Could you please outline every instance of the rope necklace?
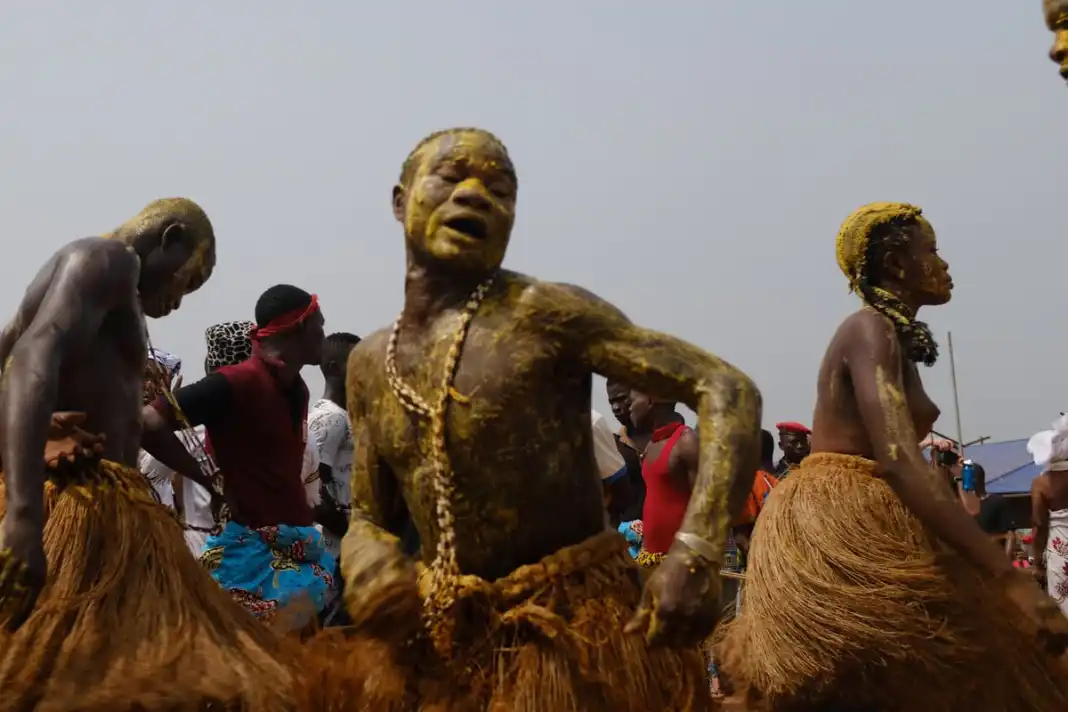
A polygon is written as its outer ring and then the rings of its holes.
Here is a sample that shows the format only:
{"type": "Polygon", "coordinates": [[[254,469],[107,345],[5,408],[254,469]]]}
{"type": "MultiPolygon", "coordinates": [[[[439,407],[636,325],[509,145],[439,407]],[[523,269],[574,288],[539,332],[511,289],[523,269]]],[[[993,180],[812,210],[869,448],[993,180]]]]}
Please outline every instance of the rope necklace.
{"type": "Polygon", "coordinates": [[[403,314],[403,310],[394,322],[386,351],[385,366],[387,381],[392,392],[408,412],[428,419],[431,431],[431,460],[433,467],[432,483],[435,495],[435,507],[439,532],[435,556],[427,570],[430,578],[430,592],[424,602],[427,627],[435,641],[441,641],[441,635],[435,635],[448,610],[455,601],[456,582],[460,575],[455,548],[455,522],[452,504],[455,487],[446,447],[446,417],[449,399],[454,396],[453,384],[461,353],[472,321],[497,276],[493,275],[480,284],[470,295],[461,314],[454,338],[446,355],[440,389],[433,404],[427,402],[400,378],[396,364],[396,353],[403,314]]]}
{"type": "MultiPolygon", "coordinates": [[[[176,433],[179,440],[198,461],[198,466],[204,476],[211,481],[213,493],[221,497],[223,485],[221,472],[211,455],[207,452],[199,438],[194,435],[192,425],[180,407],[172,391],[168,375],[164,366],[149,355],[148,360],[152,365],[154,384],[170,405],[176,419],[185,431],[189,431],[190,437],[176,433]]],[[[145,338],[148,354],[151,354],[154,350],[143,311],[141,311],[141,326],[145,338]]],[[[126,249],[137,261],[140,270],[141,259],[134,249],[127,244],[126,249]]],[[[223,505],[219,518],[220,525],[228,516],[227,506],[223,505]]],[[[184,528],[192,528],[187,523],[180,522],[184,528]]]]}

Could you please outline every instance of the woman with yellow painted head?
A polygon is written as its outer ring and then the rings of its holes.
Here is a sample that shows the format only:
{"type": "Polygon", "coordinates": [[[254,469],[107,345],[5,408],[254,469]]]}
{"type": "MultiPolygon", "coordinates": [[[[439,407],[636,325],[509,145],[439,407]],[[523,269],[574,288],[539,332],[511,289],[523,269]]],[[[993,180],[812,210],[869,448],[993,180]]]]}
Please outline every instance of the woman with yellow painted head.
{"type": "Polygon", "coordinates": [[[864,305],[840,325],[820,367],[811,456],[771,493],[753,536],[743,614],[720,630],[722,667],[748,696],[751,709],[975,712],[1058,711],[1068,710],[1068,677],[1061,661],[1068,624],[1029,576],[1021,575],[954,501],[923,458],[917,443],[939,417],[939,410],[923,390],[917,364],[934,365],[939,349],[927,325],[916,318],[918,308],[948,303],[953,285],[937,247],[934,231],[917,206],[900,203],[874,203],[858,209],[843,223],[837,242],[838,264],[864,305]]]}

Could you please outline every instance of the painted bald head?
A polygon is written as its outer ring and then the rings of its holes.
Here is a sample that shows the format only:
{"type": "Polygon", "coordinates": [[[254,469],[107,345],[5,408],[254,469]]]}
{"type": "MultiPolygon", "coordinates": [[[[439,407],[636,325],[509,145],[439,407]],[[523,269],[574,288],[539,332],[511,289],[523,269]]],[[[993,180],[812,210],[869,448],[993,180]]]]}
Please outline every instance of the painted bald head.
{"type": "Polygon", "coordinates": [[[137,214],[103,237],[122,242],[138,254],[141,262],[141,274],[138,287],[145,315],[156,318],[164,316],[180,306],[183,297],[199,289],[211,276],[215,263],[215,237],[211,223],[203,209],[193,201],[186,198],[165,198],[151,202],[137,214]]]}
{"type": "Polygon", "coordinates": [[[1058,66],[1062,77],[1068,82],[1068,0],[1044,0],[1043,6],[1046,23],[1049,30],[1054,33],[1054,40],[1049,52],[1050,59],[1058,66]]]}
{"type": "Polygon", "coordinates": [[[488,272],[499,267],[505,255],[514,222],[518,185],[512,161],[503,143],[489,131],[476,128],[455,128],[433,133],[421,141],[404,162],[400,179],[393,192],[393,208],[395,216],[404,226],[409,254],[416,260],[449,266],[462,271],[488,272]]]}

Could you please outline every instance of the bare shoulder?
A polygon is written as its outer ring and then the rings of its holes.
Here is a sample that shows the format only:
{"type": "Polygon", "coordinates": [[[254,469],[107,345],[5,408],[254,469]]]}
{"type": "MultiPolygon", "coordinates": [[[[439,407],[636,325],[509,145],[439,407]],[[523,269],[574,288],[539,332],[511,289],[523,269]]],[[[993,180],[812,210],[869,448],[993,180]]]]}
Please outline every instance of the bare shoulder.
{"type": "Polygon", "coordinates": [[[692,428],[684,425],[684,431],[677,441],[675,449],[684,460],[691,460],[696,462],[699,452],[700,443],[697,432],[692,428]]]}
{"type": "Polygon", "coordinates": [[[380,329],[361,339],[350,353],[346,368],[346,382],[349,395],[348,399],[350,408],[362,398],[369,379],[368,375],[378,372],[384,372],[385,355],[390,334],[390,329],[380,329]]]}
{"type": "Polygon", "coordinates": [[[65,280],[75,281],[80,289],[90,291],[109,292],[113,290],[124,289],[137,282],[140,268],[139,259],[120,242],[96,237],[92,237],[74,241],[61,248],[54,257],[56,270],[55,274],[65,280]]]}
{"type": "Polygon", "coordinates": [[[519,296],[519,303],[522,308],[549,324],[562,324],[580,322],[587,326],[594,326],[598,323],[611,324],[630,324],[629,320],[617,307],[586,289],[575,285],[566,283],[542,281],[516,273],[509,273],[507,278],[510,290],[514,290],[519,296]]]}
{"type": "Polygon", "coordinates": [[[878,312],[868,308],[862,308],[849,316],[841,323],[831,342],[831,351],[844,354],[858,348],[871,355],[895,352],[898,346],[897,334],[892,323],[878,312]]]}
{"type": "Polygon", "coordinates": [[[361,339],[359,343],[354,347],[350,353],[348,364],[350,370],[355,367],[360,368],[384,364],[386,351],[391,332],[390,328],[382,328],[361,339]]]}

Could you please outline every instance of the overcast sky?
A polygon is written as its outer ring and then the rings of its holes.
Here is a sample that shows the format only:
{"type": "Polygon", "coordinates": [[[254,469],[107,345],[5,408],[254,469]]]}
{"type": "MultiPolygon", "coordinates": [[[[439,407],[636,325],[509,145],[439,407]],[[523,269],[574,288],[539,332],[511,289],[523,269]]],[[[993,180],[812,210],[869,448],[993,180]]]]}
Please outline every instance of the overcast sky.
{"type": "MultiPolygon", "coordinates": [[[[289,282],[319,293],[330,330],[366,333],[390,322],[402,303],[403,237],[389,210],[389,192],[407,152],[429,131],[454,125],[488,127],[508,144],[521,178],[517,222],[506,266],[544,278],[578,283],[617,304],[636,321],[686,338],[730,360],[755,378],[764,394],[766,425],[782,419],[811,421],[819,360],[838,322],[857,306],[834,262],[834,237],[844,216],[873,199],[919,203],[933,224],[957,285],[952,304],[923,314],[942,341],[953,330],[965,436],[1027,437],[1068,407],[1064,302],[1068,92],[1046,54],[1050,41],[1038,0],[901,0],[878,3],[853,0],[493,2],[282,2],[148,3],[137,0],[84,2],[11,2],[0,14],[0,217],[6,249],[0,262],[0,304],[11,313],[39,265],[64,241],[109,230],[156,197],[187,195],[208,210],[218,234],[218,265],[213,279],[172,317],[149,325],[157,346],[182,355],[190,375],[200,375],[206,325],[249,317],[258,294],[274,283],[289,282]]],[[[943,414],[938,429],[954,432],[949,360],[922,373],[943,414]]],[[[306,370],[315,397],[322,379],[306,370]]],[[[600,383],[594,405],[607,408],[600,383]]]]}

